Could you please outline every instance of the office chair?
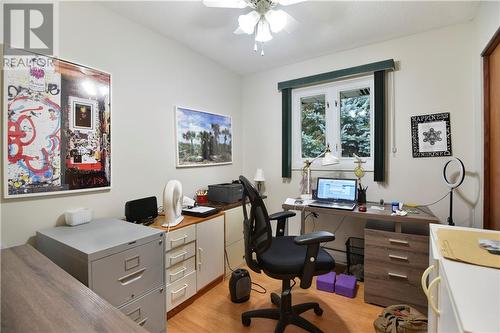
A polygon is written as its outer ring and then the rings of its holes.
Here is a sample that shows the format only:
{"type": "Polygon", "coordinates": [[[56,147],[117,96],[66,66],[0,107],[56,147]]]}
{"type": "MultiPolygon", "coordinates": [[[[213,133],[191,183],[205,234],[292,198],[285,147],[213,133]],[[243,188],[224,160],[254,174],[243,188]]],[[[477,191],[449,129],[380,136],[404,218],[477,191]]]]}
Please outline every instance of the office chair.
{"type": "Polygon", "coordinates": [[[291,324],[300,327],[309,332],[323,332],[313,324],[299,315],[304,312],[313,309],[316,315],[321,316],[323,312],[318,303],[313,302],[300,304],[292,306],[291,293],[292,286],[291,281],[298,277],[300,281],[300,287],[306,289],[311,286],[313,276],[328,273],[335,267],[334,259],[324,250],[320,247],[320,243],[334,240],[335,236],[331,233],[323,231],[310,233],[299,236],[284,236],[286,219],[295,215],[295,213],[287,211],[280,212],[269,216],[263,201],[258,192],[244,176],[240,176],[239,179],[243,186],[243,203],[248,198],[251,205],[250,216],[247,212],[246,205],[243,205],[244,225],[245,259],[249,268],[258,273],[262,271],[271,278],[282,280],[282,290],[281,297],[275,293],[271,294],[271,302],[279,308],[260,309],[244,312],[241,317],[243,326],[249,326],[252,318],[265,318],[278,320],[275,333],[282,333],[286,326],[291,324]],[[276,237],[272,237],[271,220],[277,220],[276,237]]]}

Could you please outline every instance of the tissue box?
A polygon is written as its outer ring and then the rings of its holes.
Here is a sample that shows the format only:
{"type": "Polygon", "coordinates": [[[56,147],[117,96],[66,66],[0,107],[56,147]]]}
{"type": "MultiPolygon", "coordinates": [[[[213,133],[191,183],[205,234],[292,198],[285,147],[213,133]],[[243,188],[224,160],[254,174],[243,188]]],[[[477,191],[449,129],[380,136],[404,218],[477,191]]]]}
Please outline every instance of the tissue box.
{"type": "Polygon", "coordinates": [[[337,294],[352,298],[355,296],[356,286],[356,278],[357,277],[349,275],[341,274],[337,277],[335,285],[335,291],[337,294]]]}
{"type": "Polygon", "coordinates": [[[335,282],[336,274],[335,272],[331,272],[326,274],[318,276],[316,280],[317,289],[320,290],[329,292],[333,293],[335,289],[335,282]]]}

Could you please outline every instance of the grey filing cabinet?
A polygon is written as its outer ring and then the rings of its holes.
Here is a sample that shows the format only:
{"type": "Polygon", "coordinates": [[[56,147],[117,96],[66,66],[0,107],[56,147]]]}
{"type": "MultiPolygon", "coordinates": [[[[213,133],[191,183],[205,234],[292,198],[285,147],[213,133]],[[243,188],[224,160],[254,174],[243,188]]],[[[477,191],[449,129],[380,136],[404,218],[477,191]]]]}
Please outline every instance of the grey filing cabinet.
{"type": "Polygon", "coordinates": [[[165,287],[165,235],[163,231],[115,219],[101,219],[77,226],[63,226],[37,231],[36,248],[58,265],[110,303],[149,331],[155,333],[165,332],[166,326],[165,287]]]}

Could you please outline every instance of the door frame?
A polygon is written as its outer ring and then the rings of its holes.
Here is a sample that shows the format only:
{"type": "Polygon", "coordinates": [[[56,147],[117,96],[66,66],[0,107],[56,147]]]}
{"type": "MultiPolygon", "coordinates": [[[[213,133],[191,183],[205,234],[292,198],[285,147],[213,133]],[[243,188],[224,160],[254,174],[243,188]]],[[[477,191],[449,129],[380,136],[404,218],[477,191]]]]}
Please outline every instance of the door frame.
{"type": "Polygon", "coordinates": [[[484,160],[483,179],[484,177],[483,186],[483,228],[487,228],[491,227],[490,218],[490,139],[490,87],[489,64],[489,57],[500,43],[500,29],[499,27],[486,46],[481,55],[483,59],[483,95],[484,129],[484,160]]]}

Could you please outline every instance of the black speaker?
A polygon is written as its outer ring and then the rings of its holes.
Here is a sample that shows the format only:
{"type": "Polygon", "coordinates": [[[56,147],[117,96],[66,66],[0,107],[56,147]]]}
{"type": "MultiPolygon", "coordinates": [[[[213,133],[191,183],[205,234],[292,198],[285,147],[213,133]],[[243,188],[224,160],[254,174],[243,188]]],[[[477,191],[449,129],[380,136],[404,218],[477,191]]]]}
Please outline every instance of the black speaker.
{"type": "Polygon", "coordinates": [[[146,224],[151,224],[158,214],[157,200],[155,196],[134,200],[126,202],[125,207],[125,212],[126,220],[130,222],[146,224]]]}
{"type": "Polygon", "coordinates": [[[230,279],[229,286],[231,298],[231,301],[235,303],[241,303],[246,301],[250,298],[251,286],[251,279],[249,273],[246,269],[236,269],[232,274],[230,279]]]}

